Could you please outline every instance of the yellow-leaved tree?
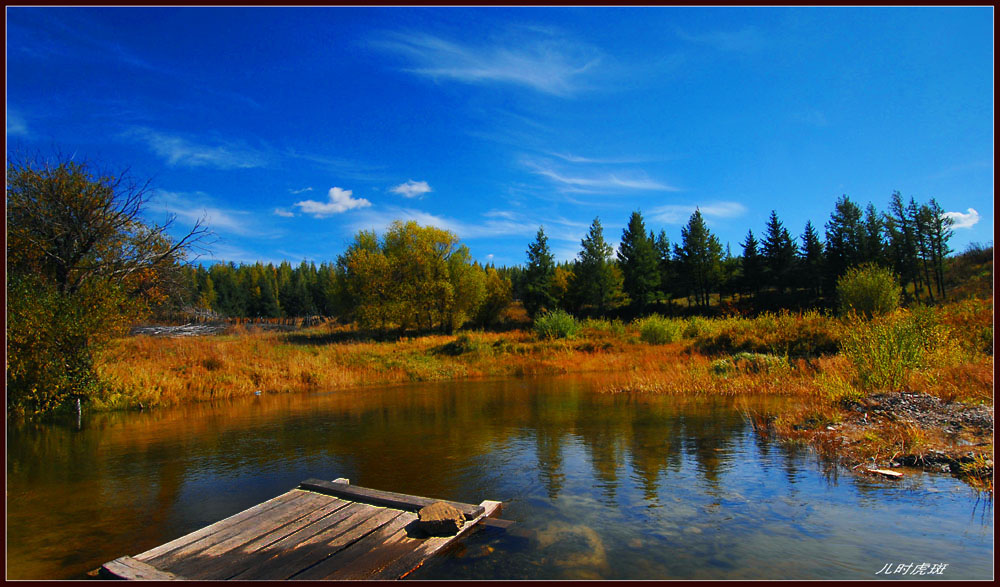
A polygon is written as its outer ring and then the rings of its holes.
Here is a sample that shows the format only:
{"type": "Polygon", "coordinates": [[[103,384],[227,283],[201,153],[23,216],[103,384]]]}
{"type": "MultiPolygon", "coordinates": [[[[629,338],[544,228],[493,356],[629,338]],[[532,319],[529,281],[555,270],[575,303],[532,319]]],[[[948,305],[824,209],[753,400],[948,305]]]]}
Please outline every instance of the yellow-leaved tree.
{"type": "Polygon", "coordinates": [[[477,315],[487,295],[487,272],[471,260],[468,248],[460,243],[456,234],[431,226],[421,226],[414,221],[394,221],[382,239],[370,231],[361,231],[337,262],[337,267],[343,311],[354,319],[360,327],[386,332],[389,328],[452,331],[477,315]]]}
{"type": "Polygon", "coordinates": [[[148,183],[137,183],[127,172],[118,174],[102,173],[86,162],[22,159],[9,161],[7,168],[7,267],[8,285],[7,412],[26,415],[46,413],[74,398],[87,399],[101,386],[93,369],[92,354],[147,313],[151,305],[166,296],[177,275],[178,262],[206,233],[199,223],[183,237],[174,241],[166,232],[170,219],[163,226],[144,222],[141,215],[149,194],[148,183]]]}

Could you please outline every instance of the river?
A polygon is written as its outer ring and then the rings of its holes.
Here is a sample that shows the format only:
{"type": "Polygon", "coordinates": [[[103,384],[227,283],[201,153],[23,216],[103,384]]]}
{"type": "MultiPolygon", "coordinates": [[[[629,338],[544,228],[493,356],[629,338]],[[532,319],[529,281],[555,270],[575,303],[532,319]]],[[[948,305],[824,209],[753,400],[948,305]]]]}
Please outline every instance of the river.
{"type": "Polygon", "coordinates": [[[7,579],[74,579],[121,555],[134,555],[285,492],[306,478],[346,478],[360,486],[474,503],[487,499],[504,501],[503,518],[516,521],[510,532],[487,528],[411,576],[420,579],[879,579],[889,570],[908,569],[907,578],[972,579],[993,578],[993,502],[950,476],[909,470],[901,481],[854,475],[818,458],[808,447],[758,437],[738,409],[777,400],[597,393],[595,381],[582,377],[447,382],[298,395],[283,394],[141,412],[96,414],[77,421],[7,425],[7,579]]]}

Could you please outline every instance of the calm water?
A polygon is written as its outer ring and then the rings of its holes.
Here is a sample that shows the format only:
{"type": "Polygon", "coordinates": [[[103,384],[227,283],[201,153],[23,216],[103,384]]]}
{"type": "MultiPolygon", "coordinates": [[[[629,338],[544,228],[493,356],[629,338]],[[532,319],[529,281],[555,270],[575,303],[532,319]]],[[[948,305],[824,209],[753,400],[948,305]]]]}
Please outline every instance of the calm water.
{"type": "Polygon", "coordinates": [[[138,553],[285,492],[304,479],[348,477],[356,485],[469,502],[493,499],[504,501],[503,518],[515,520],[514,532],[483,530],[460,547],[414,574],[413,578],[545,578],[661,579],[800,578],[877,579],[886,564],[947,564],[941,579],[990,579],[993,575],[993,504],[950,476],[913,472],[900,481],[861,478],[821,462],[806,448],[764,441],[752,433],[731,400],[595,393],[593,382],[577,378],[416,385],[330,394],[265,396],[228,403],[86,418],[78,431],[75,423],[7,427],[7,578],[76,578],[118,556],[138,553]]]}

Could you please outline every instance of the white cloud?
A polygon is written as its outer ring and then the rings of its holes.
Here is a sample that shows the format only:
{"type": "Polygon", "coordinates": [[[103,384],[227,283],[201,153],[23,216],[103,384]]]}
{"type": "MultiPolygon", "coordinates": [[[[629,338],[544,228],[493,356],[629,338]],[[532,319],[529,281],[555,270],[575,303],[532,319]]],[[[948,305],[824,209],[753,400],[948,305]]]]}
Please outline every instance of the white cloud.
{"type": "Polygon", "coordinates": [[[361,198],[352,198],[352,190],[344,190],[338,187],[333,187],[328,191],[329,201],[324,203],[311,200],[306,200],[295,203],[294,206],[298,207],[305,213],[310,214],[318,218],[344,212],[352,209],[369,207],[371,204],[368,200],[361,198]]]}
{"type": "Polygon", "coordinates": [[[571,176],[542,165],[531,162],[524,163],[537,174],[569,187],[568,191],[581,191],[585,193],[594,193],[593,190],[637,190],[660,191],[679,191],[679,188],[650,179],[643,173],[614,173],[585,177],[571,176]]]}
{"type": "Polygon", "coordinates": [[[951,227],[956,229],[961,228],[970,228],[980,221],[980,214],[973,208],[968,208],[967,213],[955,212],[946,212],[942,215],[953,219],[954,223],[951,227]]]}
{"type": "Polygon", "coordinates": [[[25,119],[18,113],[7,109],[6,116],[6,136],[27,136],[29,133],[25,119]]]}
{"type": "Polygon", "coordinates": [[[413,198],[421,196],[432,191],[432,190],[426,181],[422,181],[416,182],[411,179],[404,183],[391,188],[390,191],[408,198],[413,198]]]}
{"type": "Polygon", "coordinates": [[[747,211],[746,207],[738,202],[718,202],[706,205],[684,204],[677,204],[661,206],[650,210],[650,219],[666,224],[685,224],[697,208],[705,218],[734,218],[744,215],[747,211]]]}
{"type": "Polygon", "coordinates": [[[290,211],[280,208],[276,208],[272,211],[274,215],[282,217],[294,217],[294,213],[290,211]]]}
{"type": "Polygon", "coordinates": [[[307,192],[313,191],[313,190],[312,186],[296,190],[289,190],[291,194],[296,195],[307,192]]]}
{"type": "Polygon", "coordinates": [[[232,142],[224,142],[214,145],[199,144],[181,136],[164,133],[145,127],[134,127],[122,135],[145,142],[150,149],[170,165],[180,165],[192,167],[200,167],[204,166],[228,169],[261,167],[265,165],[267,159],[262,152],[244,145],[232,142]]]}
{"type": "Polygon", "coordinates": [[[635,158],[593,158],[585,157],[564,153],[558,153],[552,152],[551,155],[572,163],[601,164],[626,164],[639,163],[644,160],[635,158]]]}
{"type": "Polygon", "coordinates": [[[598,63],[601,57],[595,49],[556,36],[550,31],[524,29],[527,35],[506,31],[503,44],[474,46],[461,44],[426,34],[391,33],[385,40],[373,42],[375,46],[409,56],[416,64],[409,72],[433,78],[448,78],[467,83],[501,82],[526,86],[541,92],[556,95],[571,95],[580,89],[579,78],[598,63]]]}
{"type": "Polygon", "coordinates": [[[216,232],[231,233],[241,235],[259,235],[260,231],[252,225],[253,215],[247,211],[221,208],[211,204],[211,198],[204,192],[186,193],[157,190],[148,205],[148,210],[152,212],[160,212],[171,214],[186,223],[193,224],[199,220],[205,219],[207,227],[216,232]]]}

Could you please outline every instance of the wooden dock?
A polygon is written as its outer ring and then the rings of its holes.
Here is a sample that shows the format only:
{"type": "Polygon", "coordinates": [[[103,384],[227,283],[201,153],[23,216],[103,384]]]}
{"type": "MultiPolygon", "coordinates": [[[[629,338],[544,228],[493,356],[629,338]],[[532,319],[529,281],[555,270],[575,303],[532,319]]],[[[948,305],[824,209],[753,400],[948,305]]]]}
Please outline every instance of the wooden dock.
{"type": "Polygon", "coordinates": [[[145,580],[169,580],[398,579],[405,576],[489,518],[500,514],[501,502],[485,501],[478,505],[446,501],[462,511],[466,520],[458,533],[451,536],[427,536],[417,527],[418,510],[439,500],[351,486],[345,478],[332,482],[310,479],[288,492],[216,523],[134,556],[124,556],[102,565],[100,572],[101,578],[145,580]]]}

